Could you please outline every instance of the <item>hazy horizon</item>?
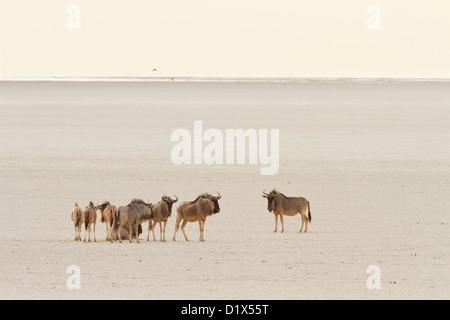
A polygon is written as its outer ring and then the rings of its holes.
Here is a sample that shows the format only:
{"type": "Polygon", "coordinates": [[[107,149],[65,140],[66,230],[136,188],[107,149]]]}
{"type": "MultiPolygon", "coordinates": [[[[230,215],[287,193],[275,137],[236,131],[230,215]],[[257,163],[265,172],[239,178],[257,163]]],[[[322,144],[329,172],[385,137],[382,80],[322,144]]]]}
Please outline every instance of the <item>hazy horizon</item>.
{"type": "Polygon", "coordinates": [[[54,0],[31,1],[27,0],[3,0],[0,5],[0,78],[80,78],[143,77],[258,78],[395,78],[450,79],[450,43],[445,41],[450,25],[447,14],[450,10],[450,2],[443,0],[434,0],[425,4],[421,1],[352,0],[344,1],[321,0],[316,2],[285,0],[281,1],[197,0],[135,1],[77,0],[69,2],[54,0]]]}

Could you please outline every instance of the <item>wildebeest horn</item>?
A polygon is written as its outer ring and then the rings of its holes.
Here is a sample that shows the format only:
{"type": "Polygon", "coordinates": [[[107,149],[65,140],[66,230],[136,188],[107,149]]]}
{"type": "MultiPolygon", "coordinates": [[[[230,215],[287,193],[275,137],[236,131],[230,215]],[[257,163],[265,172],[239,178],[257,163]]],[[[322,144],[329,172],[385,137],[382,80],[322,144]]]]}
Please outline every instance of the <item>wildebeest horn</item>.
{"type": "Polygon", "coordinates": [[[218,194],[219,195],[215,198],[220,199],[221,199],[221,197],[220,193],[216,191],[218,194]]]}
{"type": "Polygon", "coordinates": [[[267,198],[269,194],[264,191],[267,189],[264,189],[262,197],[263,197],[267,198]]]}
{"type": "Polygon", "coordinates": [[[173,201],[176,202],[178,201],[178,198],[175,194],[174,196],[176,197],[176,200],[173,201]]]}

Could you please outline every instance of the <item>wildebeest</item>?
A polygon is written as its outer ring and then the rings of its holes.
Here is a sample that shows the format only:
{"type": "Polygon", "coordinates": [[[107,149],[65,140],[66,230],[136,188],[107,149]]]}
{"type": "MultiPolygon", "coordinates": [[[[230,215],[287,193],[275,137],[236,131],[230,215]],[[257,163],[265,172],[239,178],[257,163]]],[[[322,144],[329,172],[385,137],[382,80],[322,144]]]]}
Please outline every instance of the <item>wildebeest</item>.
{"type": "Polygon", "coordinates": [[[302,218],[302,224],[299,232],[301,232],[305,223],[306,225],[304,232],[307,232],[308,226],[308,220],[311,224],[311,219],[310,204],[308,200],[302,197],[287,197],[283,194],[274,189],[268,194],[263,191],[263,197],[268,199],[268,206],[267,208],[269,212],[273,212],[275,216],[275,228],[274,232],[277,232],[278,218],[279,215],[282,227],[281,233],[285,231],[284,230],[283,215],[294,216],[298,213],[300,213],[302,218]],[[306,216],[306,210],[308,210],[308,219],[306,216]]]}
{"type": "MultiPolygon", "coordinates": [[[[129,239],[129,227],[119,226],[118,231],[114,240],[124,240],[129,239]]],[[[138,240],[139,235],[142,234],[142,226],[143,225],[139,224],[138,229],[138,235],[136,234],[134,228],[132,231],[132,237],[133,239],[137,238],[138,240]]],[[[113,232],[111,232],[111,236],[113,236],[113,232]]]]}
{"type": "Polygon", "coordinates": [[[91,228],[93,225],[94,238],[94,242],[96,242],[95,229],[97,217],[96,208],[93,203],[94,202],[90,201],[89,206],[83,211],[82,218],[84,222],[85,226],[85,236],[83,241],[86,242],[86,233],[88,233],[88,242],[92,241],[91,240],[90,238],[91,228]]]}
{"type": "Polygon", "coordinates": [[[218,202],[219,199],[221,199],[221,195],[218,192],[218,196],[215,197],[208,193],[200,194],[194,201],[186,201],[181,203],[177,208],[177,215],[173,240],[175,241],[176,234],[179,229],[180,222],[183,220],[181,227],[184,236],[186,241],[189,241],[186,235],[184,230],[187,222],[192,222],[199,221],[200,237],[199,241],[204,241],[203,235],[205,222],[207,217],[220,212],[220,208],[218,202]]]}
{"type": "Polygon", "coordinates": [[[172,204],[178,201],[178,197],[175,195],[176,199],[171,199],[169,196],[163,195],[161,199],[157,204],[152,204],[152,208],[154,216],[152,220],[149,220],[148,226],[148,230],[147,241],[149,241],[150,230],[152,230],[153,240],[156,241],[154,229],[155,229],[157,223],[159,223],[160,231],[160,241],[165,241],[165,232],[167,221],[172,213],[172,204]],[[163,227],[162,229],[161,222],[163,222],[163,227]]]}
{"type": "Polygon", "coordinates": [[[110,240],[110,239],[112,232],[113,223],[114,215],[116,208],[113,204],[112,206],[109,201],[106,201],[96,207],[101,213],[100,217],[101,217],[100,221],[106,224],[106,233],[107,231],[106,241],[110,240]]]}
{"type": "MultiPolygon", "coordinates": [[[[119,226],[123,227],[128,228],[129,241],[132,242],[133,234],[137,235],[136,242],[139,243],[139,226],[141,223],[154,217],[151,203],[147,203],[140,199],[133,199],[130,204],[126,206],[122,206],[116,209],[114,219],[113,234],[110,240],[113,242],[118,236],[119,226]]],[[[120,237],[119,239],[120,243],[121,241],[120,237]]]]}
{"type": "Polygon", "coordinates": [[[81,229],[83,222],[83,217],[82,219],[83,212],[81,208],[80,209],[77,203],[75,203],[74,206],[73,210],[71,212],[71,220],[72,220],[74,224],[75,234],[75,241],[81,241],[81,229]]]}

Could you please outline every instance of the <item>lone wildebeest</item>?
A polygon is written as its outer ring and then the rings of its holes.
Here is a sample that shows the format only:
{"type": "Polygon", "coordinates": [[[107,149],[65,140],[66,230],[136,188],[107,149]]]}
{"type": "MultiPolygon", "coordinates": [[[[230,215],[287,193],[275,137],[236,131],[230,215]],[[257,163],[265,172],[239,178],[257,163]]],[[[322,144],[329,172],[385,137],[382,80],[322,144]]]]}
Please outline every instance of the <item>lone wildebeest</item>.
{"type": "Polygon", "coordinates": [[[81,228],[83,223],[83,219],[82,216],[83,212],[81,208],[80,209],[77,203],[75,203],[74,206],[73,210],[71,212],[71,220],[72,220],[74,224],[75,234],[75,241],[81,241],[81,228]]]}
{"type": "Polygon", "coordinates": [[[83,241],[86,242],[86,235],[88,232],[88,242],[91,242],[90,238],[91,228],[93,225],[94,238],[94,242],[96,242],[95,229],[97,217],[96,208],[93,203],[94,202],[90,201],[89,206],[83,211],[82,218],[84,222],[85,226],[85,236],[83,241]]]}
{"type": "Polygon", "coordinates": [[[167,221],[172,213],[172,204],[178,201],[178,197],[175,195],[176,199],[171,199],[169,196],[163,195],[161,199],[157,204],[152,204],[152,208],[154,216],[153,219],[149,220],[148,226],[148,230],[147,241],[149,241],[150,230],[152,230],[153,240],[156,241],[154,229],[155,229],[157,223],[159,223],[160,231],[160,241],[165,241],[165,232],[167,221]],[[162,229],[161,222],[165,223],[164,224],[162,229]]]}
{"type": "MultiPolygon", "coordinates": [[[[113,233],[111,239],[110,239],[112,243],[118,236],[119,226],[124,227],[128,227],[129,242],[132,242],[133,235],[137,235],[136,242],[139,243],[139,226],[141,223],[154,217],[151,203],[147,203],[140,199],[133,199],[130,204],[126,206],[122,206],[116,209],[114,219],[113,233]]],[[[121,241],[120,237],[119,239],[120,243],[121,241]]]]}
{"type": "Polygon", "coordinates": [[[186,241],[189,241],[185,233],[184,229],[187,223],[188,222],[192,222],[199,221],[200,237],[199,241],[204,241],[203,234],[205,222],[207,217],[220,212],[220,208],[218,202],[221,197],[219,193],[216,197],[208,193],[204,193],[199,196],[193,201],[186,201],[181,203],[177,208],[177,217],[175,227],[175,231],[173,239],[175,241],[176,234],[179,229],[179,223],[183,220],[181,227],[184,236],[186,241]]]}
{"type": "Polygon", "coordinates": [[[100,221],[106,224],[106,233],[107,231],[106,241],[110,240],[110,239],[112,232],[113,223],[114,215],[116,208],[113,204],[112,206],[109,201],[106,201],[96,207],[101,213],[100,217],[101,217],[100,221]]]}
{"type": "Polygon", "coordinates": [[[300,213],[302,218],[302,224],[299,232],[302,232],[303,227],[306,222],[305,232],[307,232],[308,226],[308,220],[311,224],[311,217],[310,206],[309,201],[302,197],[287,197],[283,194],[279,192],[274,189],[268,194],[263,191],[263,197],[268,199],[268,206],[267,208],[269,212],[273,212],[275,216],[275,228],[274,232],[277,232],[278,218],[279,214],[282,227],[281,233],[285,231],[284,230],[283,215],[294,216],[298,213],[300,213]],[[306,216],[306,210],[308,210],[308,219],[306,216]]]}

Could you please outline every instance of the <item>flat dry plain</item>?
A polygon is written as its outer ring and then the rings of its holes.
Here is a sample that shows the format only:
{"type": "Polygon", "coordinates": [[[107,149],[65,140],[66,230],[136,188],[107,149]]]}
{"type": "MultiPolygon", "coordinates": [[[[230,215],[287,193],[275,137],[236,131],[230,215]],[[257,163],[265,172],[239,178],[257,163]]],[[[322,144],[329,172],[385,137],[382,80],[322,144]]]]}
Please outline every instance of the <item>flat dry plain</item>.
{"type": "Polygon", "coordinates": [[[5,299],[450,299],[450,82],[319,82],[272,83],[242,82],[144,82],[0,82],[0,298],[5,299]],[[164,193],[177,195],[181,201],[191,200],[204,191],[221,192],[220,213],[207,219],[205,227],[205,242],[199,242],[198,223],[189,223],[186,229],[190,242],[185,242],[181,233],[172,241],[176,214],[168,219],[166,242],[146,241],[147,223],[139,244],[105,242],[105,224],[97,223],[97,243],[74,242],[73,226],[69,214],[75,201],[84,207],[91,201],[98,203],[107,200],[116,205],[126,205],[134,196],[156,203],[164,193]],[[201,120],[205,129],[280,129],[280,166],[277,175],[261,176],[258,165],[174,165],[171,159],[171,133],[178,128],[193,130],[194,120],[201,120]],[[285,233],[273,233],[275,216],[267,211],[267,201],[261,197],[262,190],[274,187],[289,196],[304,196],[311,202],[312,222],[307,233],[299,234],[300,216],[285,217],[285,233]],[[81,289],[69,290],[65,283],[70,275],[65,272],[70,265],[80,266],[81,289]],[[380,268],[380,289],[368,289],[366,269],[373,264],[380,268]]]}

